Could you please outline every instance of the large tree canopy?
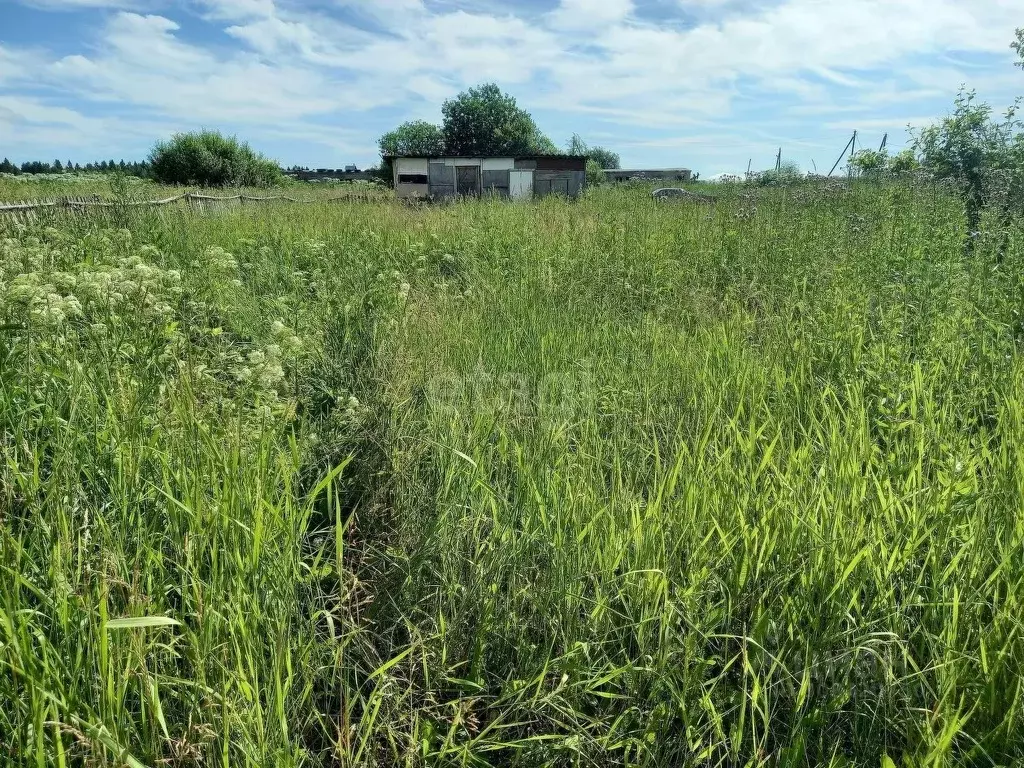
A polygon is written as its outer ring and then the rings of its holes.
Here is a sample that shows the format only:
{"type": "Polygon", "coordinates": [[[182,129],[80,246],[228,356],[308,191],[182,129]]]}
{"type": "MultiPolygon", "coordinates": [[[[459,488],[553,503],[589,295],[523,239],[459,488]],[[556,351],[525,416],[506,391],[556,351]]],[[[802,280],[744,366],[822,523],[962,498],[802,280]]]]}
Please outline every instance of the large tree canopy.
{"type": "Polygon", "coordinates": [[[574,134],[568,144],[567,150],[569,155],[586,155],[599,169],[608,170],[620,168],[620,158],[618,154],[600,146],[589,146],[578,134],[574,134]]]}
{"type": "MultiPolygon", "coordinates": [[[[378,144],[382,158],[381,177],[391,179],[390,156],[489,156],[554,155],[560,151],[555,144],[541,132],[530,114],[518,106],[514,98],[502,92],[497,85],[490,83],[463,92],[442,104],[443,122],[441,127],[425,121],[407,122],[380,137],[378,144]]],[[[576,134],[569,142],[568,154],[589,155],[588,173],[593,183],[603,181],[602,169],[620,168],[619,155],[601,147],[590,147],[576,134]]]]}
{"type": "Polygon", "coordinates": [[[404,123],[394,130],[383,135],[378,142],[382,158],[391,155],[398,156],[419,155],[432,156],[444,154],[444,138],[441,128],[429,122],[419,120],[404,123]]]}
{"type": "Polygon", "coordinates": [[[519,107],[513,97],[502,92],[494,83],[472,88],[445,102],[442,107],[444,140],[447,154],[469,156],[480,155],[521,155],[541,152],[552,144],[541,133],[530,114],[519,107]]]}

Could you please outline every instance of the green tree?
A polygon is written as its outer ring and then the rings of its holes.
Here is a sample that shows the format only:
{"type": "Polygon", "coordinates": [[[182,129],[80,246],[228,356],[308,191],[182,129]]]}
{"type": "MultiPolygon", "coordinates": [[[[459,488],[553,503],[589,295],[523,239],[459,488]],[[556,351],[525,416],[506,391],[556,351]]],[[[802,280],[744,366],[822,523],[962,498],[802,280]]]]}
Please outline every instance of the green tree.
{"type": "Polygon", "coordinates": [[[897,176],[902,176],[911,174],[920,170],[920,164],[917,159],[913,150],[908,148],[903,150],[889,159],[888,166],[890,174],[897,176]]]}
{"type": "Polygon", "coordinates": [[[579,156],[588,156],[591,160],[595,161],[600,168],[606,170],[620,168],[620,158],[618,154],[608,149],[598,146],[590,146],[577,134],[573,134],[567,146],[568,154],[579,156]]]}
{"type": "Polygon", "coordinates": [[[436,125],[424,120],[405,122],[397,128],[383,135],[378,141],[381,158],[381,163],[378,169],[369,171],[388,184],[392,183],[393,177],[391,156],[439,156],[445,153],[443,130],[436,125]]]}
{"type": "Polygon", "coordinates": [[[619,169],[621,165],[620,155],[606,148],[598,146],[594,146],[589,149],[589,157],[598,163],[602,169],[608,170],[613,169],[619,169]]]}
{"type": "Polygon", "coordinates": [[[589,154],[589,147],[579,134],[574,133],[567,144],[566,150],[568,155],[577,156],[584,156],[589,154]]]}
{"type": "Polygon", "coordinates": [[[52,168],[53,172],[57,173],[61,173],[64,169],[61,161],[58,159],[53,162],[52,168]]]}
{"type": "Polygon", "coordinates": [[[783,161],[778,168],[773,168],[769,170],[753,173],[748,177],[749,181],[759,186],[786,186],[801,181],[804,175],[799,165],[792,161],[783,161]]]}
{"type": "Polygon", "coordinates": [[[15,174],[19,174],[19,169],[9,159],[5,157],[1,163],[0,161],[0,173],[15,174]]]}
{"type": "Polygon", "coordinates": [[[880,151],[865,149],[857,152],[849,159],[848,166],[853,175],[871,178],[879,178],[887,173],[889,161],[889,154],[884,150],[880,151]]]}
{"type": "Polygon", "coordinates": [[[509,156],[550,153],[554,146],[540,131],[530,114],[518,106],[514,98],[502,92],[496,84],[490,83],[466,91],[444,102],[442,109],[444,120],[442,129],[446,154],[465,156],[509,156]]]}
{"type": "Polygon", "coordinates": [[[888,177],[906,176],[920,170],[920,165],[912,149],[905,149],[895,155],[891,155],[884,149],[879,151],[871,150],[862,150],[854,154],[848,163],[848,167],[852,174],[858,176],[877,179],[888,177]]]}
{"type": "Polygon", "coordinates": [[[551,139],[542,133],[538,132],[534,140],[534,146],[532,152],[538,155],[554,155],[558,154],[558,148],[551,139]]]}
{"type": "Polygon", "coordinates": [[[425,121],[419,120],[404,123],[395,129],[385,134],[378,140],[378,144],[382,158],[390,156],[439,156],[445,153],[444,136],[441,127],[425,121]]]}
{"type": "Polygon", "coordinates": [[[913,133],[913,145],[922,168],[936,179],[953,181],[959,185],[964,195],[968,229],[971,233],[979,231],[982,211],[989,203],[998,201],[1002,208],[1004,219],[1011,211],[1024,209],[1024,136],[1023,125],[1016,117],[1016,108],[1011,108],[1000,120],[992,120],[993,110],[989,105],[979,102],[975,92],[962,89],[955,100],[952,114],[937,123],[913,133]]]}
{"type": "Polygon", "coordinates": [[[1011,48],[1017,53],[1020,60],[1015,65],[1024,69],[1024,28],[1018,28],[1016,31],[1016,40],[1011,44],[1011,48]]]}
{"type": "MultiPolygon", "coordinates": [[[[279,165],[251,149],[249,145],[232,136],[226,136],[214,130],[177,134],[169,141],[157,143],[150,155],[149,162],[154,179],[166,184],[209,186],[267,186],[279,183],[281,178],[279,165]]],[[[118,167],[112,160],[108,167],[113,170],[118,167]]]]}

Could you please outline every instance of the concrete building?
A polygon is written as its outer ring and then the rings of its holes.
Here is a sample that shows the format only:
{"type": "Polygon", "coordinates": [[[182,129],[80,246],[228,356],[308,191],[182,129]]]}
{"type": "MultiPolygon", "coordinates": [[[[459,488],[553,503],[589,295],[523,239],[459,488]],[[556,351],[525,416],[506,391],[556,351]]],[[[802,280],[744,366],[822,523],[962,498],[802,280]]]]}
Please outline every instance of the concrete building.
{"type": "Polygon", "coordinates": [[[460,196],[476,196],[490,194],[517,199],[529,198],[557,194],[572,198],[577,198],[586,186],[586,156],[542,156],[494,157],[391,157],[396,196],[403,199],[445,199],[460,196]]]}
{"type": "Polygon", "coordinates": [[[688,169],[608,169],[603,171],[607,180],[614,182],[623,182],[631,180],[637,180],[641,181],[652,180],[689,181],[692,177],[692,171],[688,169]]]}

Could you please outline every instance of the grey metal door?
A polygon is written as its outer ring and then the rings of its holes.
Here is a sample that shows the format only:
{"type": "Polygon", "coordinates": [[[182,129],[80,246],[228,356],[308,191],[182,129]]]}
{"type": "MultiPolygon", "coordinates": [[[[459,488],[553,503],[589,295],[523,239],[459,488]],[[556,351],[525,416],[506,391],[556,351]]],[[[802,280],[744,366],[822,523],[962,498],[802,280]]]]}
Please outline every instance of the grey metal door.
{"type": "Polygon", "coordinates": [[[479,166],[456,166],[456,176],[457,194],[461,196],[479,195],[480,191],[480,170],[479,166]]]}

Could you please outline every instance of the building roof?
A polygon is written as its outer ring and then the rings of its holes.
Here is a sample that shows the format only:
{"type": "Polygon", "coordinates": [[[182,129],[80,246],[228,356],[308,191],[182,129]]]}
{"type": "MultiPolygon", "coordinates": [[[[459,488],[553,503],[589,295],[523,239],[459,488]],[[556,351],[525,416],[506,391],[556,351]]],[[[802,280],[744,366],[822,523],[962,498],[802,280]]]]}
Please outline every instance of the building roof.
{"type": "Polygon", "coordinates": [[[554,154],[536,154],[532,155],[384,155],[382,159],[389,160],[401,159],[456,160],[497,159],[509,158],[515,160],[537,160],[541,159],[558,160],[587,160],[590,156],[582,155],[554,154]]]}

